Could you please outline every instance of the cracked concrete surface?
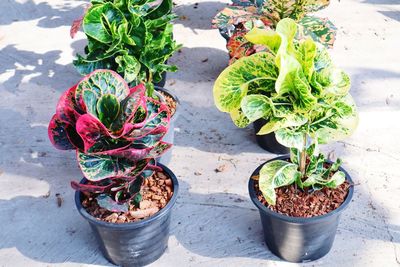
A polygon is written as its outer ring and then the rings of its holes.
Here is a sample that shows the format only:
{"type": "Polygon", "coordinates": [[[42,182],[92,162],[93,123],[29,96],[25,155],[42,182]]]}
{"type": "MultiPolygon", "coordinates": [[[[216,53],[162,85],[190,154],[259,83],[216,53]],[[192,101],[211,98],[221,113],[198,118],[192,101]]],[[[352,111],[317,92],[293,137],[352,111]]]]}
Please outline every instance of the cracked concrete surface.
{"type": "MultiPolygon", "coordinates": [[[[35,1],[31,0],[1,0],[0,5],[0,224],[0,266],[110,266],[99,251],[87,223],[78,215],[73,202],[73,191],[68,184],[71,179],[78,179],[81,175],[72,152],[57,151],[48,143],[46,127],[61,93],[80,79],[71,63],[76,52],[81,52],[85,43],[82,32],[72,41],[69,36],[69,24],[82,14],[84,1],[70,0],[35,1]],[[61,195],[64,203],[58,208],[56,193],[61,195]]],[[[280,260],[269,252],[262,239],[262,231],[258,213],[248,198],[247,180],[252,171],[264,161],[275,156],[258,148],[254,141],[252,129],[237,129],[231,122],[228,116],[217,111],[212,100],[212,85],[218,74],[226,67],[228,59],[223,40],[216,30],[210,29],[210,20],[227,2],[178,0],[176,10],[179,17],[174,28],[176,39],[185,46],[171,61],[181,67],[179,72],[168,75],[167,88],[177,93],[182,103],[182,114],[177,123],[175,144],[170,167],[180,179],[181,191],[174,211],[168,251],[151,266],[297,266],[280,260]],[[213,170],[225,164],[225,171],[217,173],[213,170]]],[[[339,2],[335,1],[321,15],[329,16],[338,28],[337,43],[331,52],[336,64],[348,72],[352,79],[352,92],[358,104],[361,118],[359,128],[352,137],[323,148],[343,158],[345,168],[350,172],[356,184],[354,199],[342,216],[334,246],[327,256],[305,266],[400,266],[400,144],[399,140],[400,132],[400,2],[396,0],[348,0],[339,2]]]]}

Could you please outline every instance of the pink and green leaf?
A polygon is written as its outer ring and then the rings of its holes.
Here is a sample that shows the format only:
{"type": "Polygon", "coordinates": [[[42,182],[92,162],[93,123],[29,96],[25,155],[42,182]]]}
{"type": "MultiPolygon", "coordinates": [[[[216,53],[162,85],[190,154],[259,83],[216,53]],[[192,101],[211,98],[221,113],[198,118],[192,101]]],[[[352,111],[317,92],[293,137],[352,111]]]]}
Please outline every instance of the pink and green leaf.
{"type": "Polygon", "coordinates": [[[128,85],[123,78],[114,71],[106,70],[96,70],[83,78],[77,86],[75,96],[77,103],[81,105],[89,108],[88,112],[97,117],[95,106],[100,98],[104,95],[112,95],[116,97],[119,102],[123,101],[130,94],[130,90],[128,85]]]}
{"type": "Polygon", "coordinates": [[[108,131],[108,129],[96,118],[90,114],[85,114],[79,118],[76,124],[76,129],[78,133],[81,137],[84,143],[84,153],[96,153],[108,151],[125,147],[129,146],[131,141],[125,139],[119,138],[113,138],[108,131]]]}
{"type": "Polygon", "coordinates": [[[88,154],[78,152],[77,155],[80,168],[86,179],[93,182],[97,182],[109,178],[116,179],[114,178],[128,177],[133,178],[140,174],[140,173],[144,171],[149,162],[149,159],[146,159],[138,161],[131,160],[127,158],[121,158],[108,155],[88,154]]]}
{"type": "Polygon", "coordinates": [[[72,125],[60,119],[56,113],[52,118],[49,124],[48,129],[48,135],[51,142],[56,148],[62,150],[66,150],[82,148],[83,146],[82,140],[72,125]]]}
{"type": "Polygon", "coordinates": [[[172,147],[172,144],[171,144],[164,142],[161,141],[151,150],[147,156],[149,158],[157,158],[164,154],[166,151],[172,147]]]}
{"type": "Polygon", "coordinates": [[[82,192],[97,193],[101,193],[108,192],[114,184],[111,180],[107,185],[91,184],[84,184],[74,181],[71,182],[71,187],[75,190],[81,191],[82,192]]]}

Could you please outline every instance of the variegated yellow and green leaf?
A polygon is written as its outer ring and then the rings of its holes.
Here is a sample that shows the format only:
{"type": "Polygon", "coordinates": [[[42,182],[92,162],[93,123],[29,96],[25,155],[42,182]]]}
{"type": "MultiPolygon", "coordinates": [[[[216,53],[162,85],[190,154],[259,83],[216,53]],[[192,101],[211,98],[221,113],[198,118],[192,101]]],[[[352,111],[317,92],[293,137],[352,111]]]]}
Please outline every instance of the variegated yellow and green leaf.
{"type": "Polygon", "coordinates": [[[330,0],[306,0],[305,5],[307,12],[315,12],[327,7],[330,4],[330,0]]]}
{"type": "Polygon", "coordinates": [[[313,73],[314,73],[314,58],[316,57],[317,53],[317,47],[315,43],[311,39],[307,38],[307,39],[300,43],[296,55],[297,55],[297,59],[300,63],[302,67],[303,71],[303,72],[308,80],[309,81],[311,81],[313,73]]]}
{"type": "Polygon", "coordinates": [[[222,72],[215,82],[213,90],[214,98],[215,103],[218,109],[224,112],[229,112],[238,110],[242,99],[247,93],[249,85],[253,82],[259,80],[267,80],[274,84],[278,74],[278,70],[274,62],[274,58],[270,53],[261,52],[248,57],[241,58],[222,72]]]}
{"type": "Polygon", "coordinates": [[[301,35],[306,36],[310,36],[314,40],[320,43],[329,48],[332,48],[335,41],[337,28],[334,25],[329,19],[325,18],[321,18],[313,16],[306,16],[299,21],[299,25],[301,26],[301,35]]]}
{"type": "MultiPolygon", "coordinates": [[[[291,172],[295,173],[290,183],[296,183],[300,188],[311,187],[316,190],[326,187],[336,187],[344,181],[344,177],[337,169],[340,163],[333,164],[331,168],[325,166],[325,156],[318,155],[317,148],[318,144],[341,139],[351,134],[357,125],[358,117],[354,102],[348,92],[350,87],[350,80],[347,74],[334,66],[327,51],[322,45],[317,43],[310,38],[295,40],[297,27],[292,19],[282,19],[277,26],[277,35],[269,31],[254,29],[248,34],[248,40],[270,47],[271,53],[257,53],[261,55],[268,54],[268,64],[261,64],[263,59],[257,54],[242,58],[231,65],[218,77],[214,90],[214,97],[217,107],[222,111],[229,112],[234,120],[239,121],[236,125],[244,126],[253,121],[263,118],[267,121],[257,134],[262,135],[274,132],[277,141],[283,145],[291,148],[291,163],[287,162],[284,164],[293,164],[291,172]],[[262,84],[264,73],[271,70],[277,70],[275,79],[265,79],[270,83],[262,84]],[[250,60],[254,65],[249,64],[250,60]]],[[[275,202],[274,179],[282,166],[275,166],[271,174],[266,176],[260,183],[264,196],[270,204],[275,202]]]]}
{"type": "Polygon", "coordinates": [[[250,123],[249,119],[244,115],[243,111],[239,108],[239,109],[231,111],[230,114],[230,116],[235,125],[240,128],[243,128],[249,125],[250,123]]]}
{"type": "Polygon", "coordinates": [[[282,128],[275,131],[275,136],[278,142],[283,145],[290,148],[295,148],[299,150],[303,150],[304,146],[304,133],[286,128],[282,128]]]}
{"type": "Polygon", "coordinates": [[[276,131],[280,129],[291,127],[296,127],[301,126],[307,123],[307,119],[308,118],[303,115],[299,114],[295,114],[291,113],[293,114],[288,114],[287,116],[280,118],[274,117],[270,117],[267,123],[262,127],[261,128],[257,134],[258,135],[263,135],[271,133],[276,131]]]}
{"type": "Polygon", "coordinates": [[[316,103],[317,99],[311,92],[311,88],[307,79],[303,71],[301,64],[292,56],[288,54],[281,54],[280,63],[280,69],[278,79],[276,80],[275,87],[276,90],[279,95],[283,95],[287,94],[291,95],[293,104],[294,107],[300,110],[304,110],[309,108],[316,103]]]}
{"type": "Polygon", "coordinates": [[[276,54],[281,44],[281,39],[280,35],[276,32],[270,29],[260,29],[255,27],[245,35],[245,38],[250,42],[254,44],[262,45],[268,48],[272,53],[276,54]]]}
{"type": "Polygon", "coordinates": [[[329,142],[342,140],[346,138],[352,134],[358,126],[359,118],[354,102],[349,94],[346,98],[347,104],[346,109],[332,119],[334,124],[336,124],[336,128],[330,127],[326,127],[320,128],[311,135],[318,139],[319,143],[325,144],[329,142]],[[352,111],[349,113],[349,107],[352,107],[352,111]],[[353,102],[353,104],[350,103],[353,102]]]}
{"type": "Polygon", "coordinates": [[[271,108],[272,102],[269,98],[263,95],[257,94],[253,95],[248,95],[243,98],[241,102],[241,109],[250,122],[253,122],[267,115],[271,112],[271,108]]]}
{"type": "Polygon", "coordinates": [[[275,205],[276,199],[275,189],[284,186],[289,185],[296,181],[300,175],[300,172],[296,169],[299,167],[295,164],[286,161],[280,160],[275,160],[267,163],[260,169],[259,176],[259,188],[267,202],[271,205],[275,205]]]}

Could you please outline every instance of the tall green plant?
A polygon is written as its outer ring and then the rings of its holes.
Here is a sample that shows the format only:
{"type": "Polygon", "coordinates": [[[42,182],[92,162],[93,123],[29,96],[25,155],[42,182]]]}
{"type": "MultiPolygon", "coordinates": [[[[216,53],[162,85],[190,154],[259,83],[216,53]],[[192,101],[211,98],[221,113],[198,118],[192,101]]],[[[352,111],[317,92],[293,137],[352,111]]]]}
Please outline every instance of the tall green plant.
{"type": "MultiPolygon", "coordinates": [[[[172,0],[164,0],[160,1],[154,0],[91,0],[91,6],[86,12],[82,20],[83,30],[88,39],[88,44],[85,49],[85,56],[77,55],[77,59],[73,62],[76,68],[82,75],[86,75],[97,69],[111,69],[120,74],[129,84],[134,85],[144,82],[147,86],[152,88],[152,84],[161,81],[163,72],[170,71],[176,71],[177,67],[166,64],[167,60],[181,47],[173,39],[172,26],[171,22],[176,16],[171,13],[172,7],[172,0]]],[[[72,30],[76,31],[78,27],[74,26],[72,30]]]]}
{"type": "Polygon", "coordinates": [[[230,114],[235,124],[240,127],[245,127],[250,123],[262,118],[268,121],[257,134],[267,134],[274,131],[278,142],[287,147],[291,147],[291,162],[281,161],[274,161],[266,164],[260,171],[260,188],[269,203],[275,204],[274,188],[290,184],[296,182],[301,188],[310,186],[318,189],[322,186],[335,187],[344,181],[344,174],[336,170],[341,162],[335,163],[329,168],[324,165],[325,157],[318,154],[318,145],[341,139],[351,134],[358,122],[358,117],[354,101],[349,93],[350,85],[350,79],[346,73],[334,66],[326,49],[321,45],[309,38],[304,40],[296,41],[297,24],[291,19],[283,19],[277,24],[276,31],[255,28],[246,35],[246,39],[252,43],[267,46],[269,52],[262,52],[240,59],[224,70],[217,79],[214,86],[214,98],[216,106],[222,111],[230,114]]]}

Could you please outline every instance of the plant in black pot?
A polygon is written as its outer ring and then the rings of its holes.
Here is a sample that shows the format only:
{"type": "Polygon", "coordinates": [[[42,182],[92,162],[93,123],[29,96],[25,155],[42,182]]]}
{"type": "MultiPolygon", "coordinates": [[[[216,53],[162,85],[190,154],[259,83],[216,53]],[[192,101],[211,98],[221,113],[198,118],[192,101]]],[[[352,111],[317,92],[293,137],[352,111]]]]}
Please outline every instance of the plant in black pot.
{"type": "Polygon", "coordinates": [[[76,149],[78,163],[85,178],[78,182],[74,180],[71,184],[76,191],[75,200],[78,211],[89,223],[98,241],[104,256],[113,263],[124,266],[141,266],[154,261],[160,257],[167,247],[171,210],[176,200],[178,188],[178,182],[174,174],[166,167],[154,160],[172,146],[162,140],[168,129],[170,117],[166,104],[145,96],[145,85],[140,85],[130,88],[120,75],[110,70],[96,70],[88,75],[62,95],[57,106],[56,113],[51,120],[48,128],[49,138],[55,147],[62,150],[76,149]]]}
{"type": "MultiPolygon", "coordinates": [[[[304,124],[305,119],[302,113],[294,114],[289,111],[297,110],[298,106],[313,105],[314,98],[308,98],[313,94],[305,89],[309,89],[311,83],[316,84],[315,77],[311,75],[312,70],[307,70],[309,82],[302,87],[298,87],[305,82],[299,79],[293,82],[293,92],[288,92],[288,85],[281,76],[295,67],[291,61],[286,64],[281,60],[284,49],[289,49],[303,64],[311,64],[300,58],[310,46],[314,49],[314,57],[324,57],[327,53],[325,48],[309,38],[302,38],[301,42],[294,39],[297,32],[297,27],[293,20],[285,18],[283,23],[278,23],[276,33],[272,30],[254,28],[243,37],[253,44],[263,46],[267,48],[266,52],[259,52],[250,56],[243,57],[232,64],[221,73],[214,85],[214,99],[217,107],[222,111],[230,114],[235,124],[239,127],[245,127],[254,121],[257,143],[265,150],[278,154],[285,154],[289,152],[288,148],[276,140],[276,132],[279,128],[292,127],[304,124]],[[286,102],[300,94],[308,97],[295,105],[286,102]],[[287,25],[290,20],[291,33],[281,25],[287,25]],[[264,107],[253,114],[253,106],[264,107]],[[283,35],[288,35],[289,40],[283,35]],[[290,98],[285,96],[291,94],[290,98]]],[[[339,73],[337,78],[349,79],[339,73]]],[[[324,66],[318,66],[318,68],[325,70],[324,66]]]]}
{"type": "Polygon", "coordinates": [[[336,27],[326,18],[321,18],[310,14],[329,6],[329,0],[233,0],[231,5],[227,6],[215,16],[212,22],[214,28],[218,28],[221,34],[227,41],[227,50],[228,48],[231,63],[244,56],[248,56],[256,52],[266,50],[265,46],[251,43],[244,37],[253,27],[264,29],[275,29],[278,22],[285,18],[290,18],[298,22],[300,27],[299,36],[311,36],[314,40],[323,44],[328,47],[332,47],[335,39],[336,31],[336,27]]]}
{"type": "MultiPolygon", "coordinates": [[[[140,1],[128,0],[124,1],[118,0],[92,0],[91,5],[86,11],[82,18],[75,21],[71,29],[71,36],[74,36],[81,25],[89,43],[85,48],[85,56],[77,55],[77,59],[73,61],[75,68],[84,76],[97,69],[109,69],[118,73],[132,86],[142,83],[146,85],[147,90],[146,94],[156,98],[161,97],[162,101],[166,102],[170,110],[171,116],[171,127],[164,140],[173,143],[174,135],[174,124],[179,114],[179,99],[171,92],[161,87],[165,86],[166,72],[178,70],[176,66],[167,64],[168,59],[182,47],[173,40],[173,26],[171,22],[177,16],[172,13],[172,0],[148,0],[140,1]],[[155,85],[157,93],[153,94],[155,85]]],[[[171,149],[160,160],[164,163],[168,163],[171,157],[171,149]]]]}
{"type": "Polygon", "coordinates": [[[268,122],[259,130],[263,133],[275,132],[277,141],[290,149],[290,155],[275,158],[263,164],[253,173],[249,182],[249,192],[252,200],[259,209],[267,245],[273,253],[288,261],[299,262],[318,259],[328,253],[333,243],[340,214],[351,200],[353,190],[351,178],[341,166],[341,161],[331,162],[318,152],[319,145],[344,138],[352,133],[359,121],[354,101],[349,93],[350,79],[344,72],[334,66],[325,48],[310,39],[298,41],[294,39],[297,29],[296,23],[290,19],[284,19],[278,23],[276,31],[254,29],[246,36],[249,40],[266,45],[269,49],[269,53],[259,53],[240,59],[226,69],[217,80],[214,93],[219,107],[231,113],[237,124],[241,126],[264,117],[268,122]]]}

